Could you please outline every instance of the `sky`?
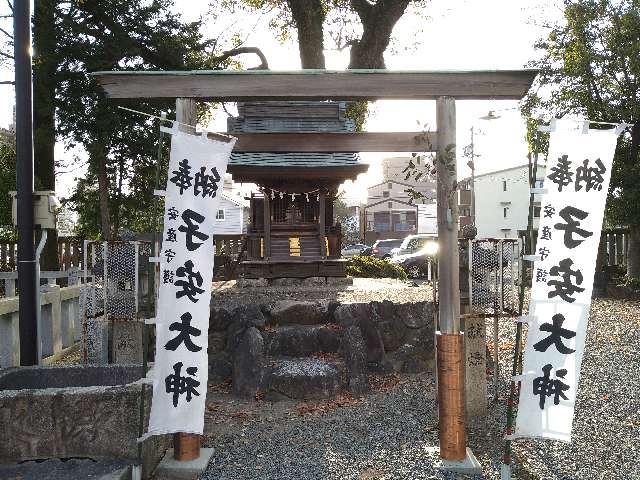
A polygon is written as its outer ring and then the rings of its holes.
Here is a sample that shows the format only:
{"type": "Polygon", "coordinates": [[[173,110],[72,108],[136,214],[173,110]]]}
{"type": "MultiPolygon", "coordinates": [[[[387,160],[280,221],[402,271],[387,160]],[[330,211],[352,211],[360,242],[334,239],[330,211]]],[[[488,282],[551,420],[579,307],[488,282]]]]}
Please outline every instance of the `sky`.
{"type": "MultiPolygon", "coordinates": [[[[533,44],[548,32],[542,23],[556,20],[563,14],[556,0],[432,0],[424,13],[407,12],[395,26],[392,44],[385,54],[386,67],[391,70],[464,70],[519,69],[536,56],[533,44]]],[[[471,142],[470,128],[474,126],[474,148],[476,155],[476,173],[484,173],[526,163],[525,127],[516,101],[457,101],[458,178],[463,178],[471,174],[462,153],[463,147],[471,142]],[[481,120],[491,109],[499,118],[491,121],[481,120]]],[[[301,68],[295,37],[282,44],[268,28],[268,18],[248,15],[242,18],[219,18],[206,26],[206,33],[215,36],[223,29],[244,26],[244,45],[260,47],[265,54],[272,70],[295,70],[301,68]]],[[[379,101],[372,104],[365,131],[419,131],[418,122],[435,128],[435,101],[379,101]]],[[[362,153],[362,160],[370,165],[369,172],[360,176],[353,185],[346,185],[347,200],[353,202],[366,201],[366,187],[382,181],[381,159],[385,157],[403,155],[391,153],[362,153]]],[[[175,8],[187,20],[193,20],[206,13],[208,1],[177,0],[175,8]]],[[[14,100],[10,86],[0,96],[0,127],[7,127],[11,121],[14,100]]],[[[327,69],[341,70],[347,67],[349,52],[345,51],[325,50],[327,69]]],[[[64,197],[70,193],[75,177],[83,173],[80,169],[58,176],[57,181],[59,194],[64,197]]],[[[226,114],[218,109],[207,128],[218,131],[226,130],[226,114]]],[[[79,152],[65,152],[62,145],[58,145],[55,154],[69,158],[79,152]]],[[[249,68],[256,64],[255,56],[240,57],[249,68]]],[[[4,70],[0,76],[10,78],[12,72],[4,70]]]]}

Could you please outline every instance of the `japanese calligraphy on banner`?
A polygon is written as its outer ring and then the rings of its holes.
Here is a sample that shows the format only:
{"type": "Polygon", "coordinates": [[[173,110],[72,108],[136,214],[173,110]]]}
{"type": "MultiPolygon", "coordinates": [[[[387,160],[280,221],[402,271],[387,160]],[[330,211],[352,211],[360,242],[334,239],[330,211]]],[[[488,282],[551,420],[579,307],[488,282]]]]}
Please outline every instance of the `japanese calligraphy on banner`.
{"type": "Polygon", "coordinates": [[[227,143],[208,139],[205,135],[193,135],[178,131],[174,128],[170,132],[172,137],[165,198],[164,230],[160,258],[160,281],[156,320],[156,353],[154,367],[153,396],[148,435],[175,432],[202,433],[208,372],[207,344],[213,263],[213,245],[212,236],[215,217],[227,164],[235,139],[227,143]]]}
{"type": "Polygon", "coordinates": [[[578,387],[592,292],[594,273],[613,158],[618,134],[615,129],[579,131],[562,129],[564,122],[558,122],[558,128],[551,132],[549,154],[544,187],[546,191],[541,200],[541,210],[536,249],[537,259],[534,264],[526,343],[515,437],[536,437],[570,441],[576,395],[578,387]]]}

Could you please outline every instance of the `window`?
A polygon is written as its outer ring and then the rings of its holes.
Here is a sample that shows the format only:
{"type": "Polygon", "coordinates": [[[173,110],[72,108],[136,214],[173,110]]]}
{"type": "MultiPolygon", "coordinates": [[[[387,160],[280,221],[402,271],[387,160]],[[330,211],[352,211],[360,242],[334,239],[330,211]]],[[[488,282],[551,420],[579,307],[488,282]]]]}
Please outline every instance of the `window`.
{"type": "Polygon", "coordinates": [[[393,202],[388,202],[388,208],[391,209],[393,208],[393,202]]]}
{"type": "Polygon", "coordinates": [[[507,218],[507,216],[508,208],[504,207],[506,208],[503,208],[503,217],[506,218],[507,218]]]}
{"type": "Polygon", "coordinates": [[[544,179],[539,179],[537,180],[536,180],[534,184],[535,188],[543,188],[544,179]]]}
{"type": "Polygon", "coordinates": [[[383,192],[383,197],[386,198],[388,198],[390,193],[388,192],[390,191],[383,191],[382,194],[383,192]]]}
{"type": "Polygon", "coordinates": [[[540,217],[541,207],[539,206],[534,206],[533,211],[533,216],[534,218],[538,218],[540,217]]]}
{"type": "Polygon", "coordinates": [[[224,220],[225,218],[225,210],[223,209],[218,209],[215,218],[217,220],[224,220]]]}
{"type": "Polygon", "coordinates": [[[503,185],[503,191],[505,191],[506,193],[507,189],[507,181],[505,180],[504,179],[502,183],[503,185]]]}
{"type": "Polygon", "coordinates": [[[392,190],[393,187],[392,182],[388,182],[388,184],[387,185],[389,190],[392,190]]]}

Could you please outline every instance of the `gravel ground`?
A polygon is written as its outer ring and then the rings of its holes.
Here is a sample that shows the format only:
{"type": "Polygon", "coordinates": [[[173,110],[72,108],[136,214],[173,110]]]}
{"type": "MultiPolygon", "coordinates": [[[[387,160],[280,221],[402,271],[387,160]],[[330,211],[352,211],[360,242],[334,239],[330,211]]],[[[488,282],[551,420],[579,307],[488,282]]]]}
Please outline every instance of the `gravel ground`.
{"type": "MultiPolygon", "coordinates": [[[[329,402],[250,402],[235,400],[220,386],[212,388],[207,399],[205,445],[216,448],[213,461],[201,478],[222,480],[239,479],[450,479],[471,477],[436,472],[433,467],[434,458],[425,453],[426,447],[437,445],[437,413],[434,378],[431,374],[373,377],[374,392],[361,400],[345,396],[329,402]]],[[[640,470],[637,459],[640,448],[640,302],[628,300],[595,300],[593,304],[576,410],[572,444],[549,441],[514,441],[514,478],[526,480],[613,479],[640,479],[640,470]]],[[[490,404],[488,416],[468,426],[468,443],[483,466],[483,475],[475,479],[498,479],[505,417],[505,402],[515,328],[513,322],[505,320],[500,334],[501,394],[499,402],[490,404]]]]}

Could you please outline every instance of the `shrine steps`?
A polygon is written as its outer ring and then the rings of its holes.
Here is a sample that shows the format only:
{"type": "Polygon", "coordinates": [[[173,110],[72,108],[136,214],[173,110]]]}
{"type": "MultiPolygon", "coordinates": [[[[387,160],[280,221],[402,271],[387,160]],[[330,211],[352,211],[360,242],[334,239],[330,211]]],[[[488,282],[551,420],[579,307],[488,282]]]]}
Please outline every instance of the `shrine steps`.
{"type": "Polygon", "coordinates": [[[335,353],[339,351],[340,345],[340,327],[334,324],[308,325],[291,324],[276,327],[272,327],[265,329],[264,336],[265,351],[267,355],[276,356],[305,357],[318,353],[335,353]]]}
{"type": "Polygon", "coordinates": [[[262,391],[266,400],[274,401],[291,399],[304,400],[315,400],[333,398],[342,390],[346,388],[346,374],[344,362],[336,356],[327,358],[313,357],[266,357],[262,391]]]}

